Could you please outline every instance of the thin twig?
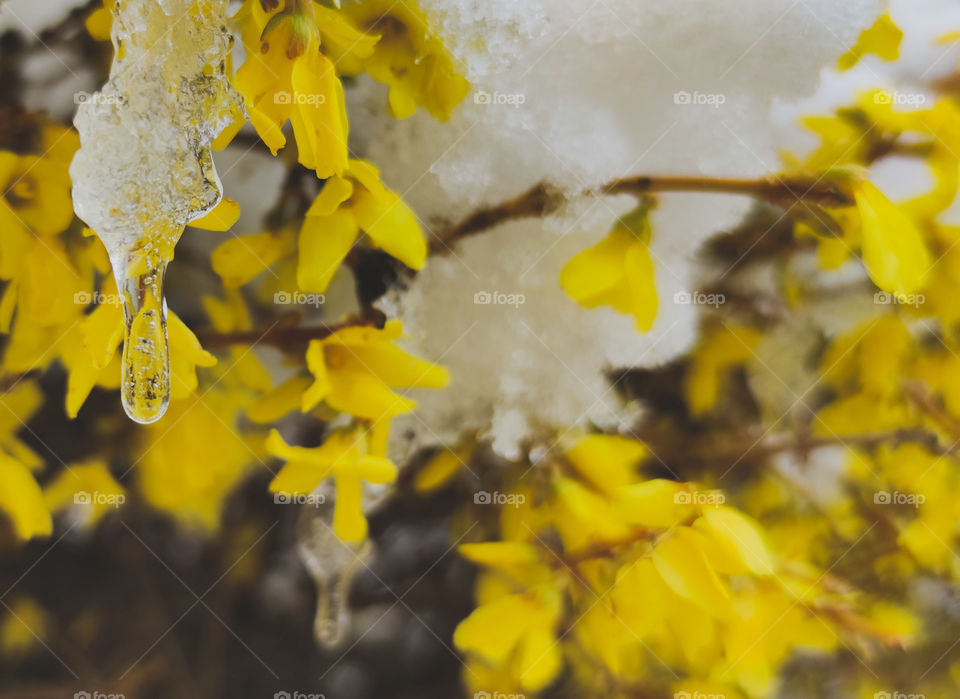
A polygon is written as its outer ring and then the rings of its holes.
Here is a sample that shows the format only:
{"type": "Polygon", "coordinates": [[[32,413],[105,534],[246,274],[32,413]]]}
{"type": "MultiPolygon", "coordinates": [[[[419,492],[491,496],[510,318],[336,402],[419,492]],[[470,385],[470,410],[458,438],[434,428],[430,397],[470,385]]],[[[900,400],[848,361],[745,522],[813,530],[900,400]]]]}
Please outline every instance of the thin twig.
{"type": "MultiPolygon", "coordinates": [[[[800,201],[823,206],[848,206],[854,203],[849,196],[833,183],[822,179],[802,178],[763,178],[757,179],[715,178],[703,176],[652,176],[640,175],[613,180],[593,190],[588,190],[582,194],[598,196],[624,194],[639,195],[658,192],[690,192],[728,194],[750,196],[789,209],[800,201]]],[[[546,183],[540,183],[513,199],[478,210],[437,238],[432,246],[434,252],[441,252],[458,240],[512,220],[545,216],[557,210],[570,196],[546,183]]]]}

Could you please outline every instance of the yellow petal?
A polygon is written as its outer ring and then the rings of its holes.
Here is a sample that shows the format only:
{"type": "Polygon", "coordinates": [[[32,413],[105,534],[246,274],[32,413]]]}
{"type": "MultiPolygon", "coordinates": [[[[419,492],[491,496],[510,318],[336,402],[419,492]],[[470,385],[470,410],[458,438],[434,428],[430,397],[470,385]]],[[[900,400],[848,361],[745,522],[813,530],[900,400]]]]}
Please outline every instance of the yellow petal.
{"type": "Polygon", "coordinates": [[[531,605],[520,595],[508,595],[477,608],[455,628],[453,639],[455,646],[462,651],[473,652],[490,661],[497,663],[503,662],[517,644],[527,627],[532,615],[531,605]]]}
{"type": "Polygon", "coordinates": [[[639,441],[614,435],[590,434],[578,440],[574,446],[565,452],[566,457],[574,467],[598,489],[611,492],[633,481],[637,465],[648,453],[647,448],[639,441]]]}
{"type": "Polygon", "coordinates": [[[904,34],[896,25],[890,16],[889,12],[885,12],[875,22],[872,26],[862,31],[855,45],[838,59],[837,69],[843,71],[853,68],[865,54],[874,54],[887,61],[896,60],[899,56],[899,48],[904,34]]]}
{"type": "Polygon", "coordinates": [[[314,383],[303,393],[301,408],[303,412],[309,411],[325,399],[330,392],[332,387],[327,373],[325,351],[325,346],[322,340],[312,340],[309,345],[305,356],[308,369],[314,377],[314,383]]]}
{"type": "Polygon", "coordinates": [[[600,298],[624,282],[625,274],[624,262],[628,250],[639,241],[627,231],[620,229],[615,229],[596,245],[579,253],[569,260],[561,272],[560,284],[568,295],[583,306],[593,308],[600,304],[600,298]]]}
{"type": "Polygon", "coordinates": [[[224,196],[219,203],[209,212],[201,217],[193,220],[188,224],[192,227],[212,231],[227,231],[236,223],[240,216],[241,212],[239,204],[235,201],[224,196]]]}
{"type": "Polygon", "coordinates": [[[291,112],[290,117],[298,147],[298,157],[301,164],[310,169],[315,170],[318,177],[327,178],[340,173],[346,168],[348,157],[348,124],[345,111],[343,89],[332,62],[325,56],[317,51],[308,52],[304,57],[295,61],[292,73],[292,83],[294,98],[297,103],[291,112]]]}
{"type": "Polygon", "coordinates": [[[168,316],[167,325],[171,354],[175,354],[181,359],[193,365],[208,367],[217,364],[217,358],[203,349],[199,341],[191,330],[172,310],[168,316]]]}
{"type": "Polygon", "coordinates": [[[724,555],[724,559],[736,562],[740,565],[726,566],[724,572],[737,573],[751,572],[757,575],[770,575],[774,572],[772,559],[761,534],[758,525],[741,513],[730,507],[705,508],[702,518],[693,525],[720,545],[724,555]]]}
{"type": "Polygon", "coordinates": [[[23,465],[0,452],[0,508],[8,517],[18,538],[24,540],[39,536],[49,536],[53,530],[52,518],[44,503],[42,491],[29,470],[23,465]]]}
{"type": "Polygon", "coordinates": [[[323,188],[311,205],[306,214],[307,217],[321,216],[328,216],[332,214],[346,201],[353,195],[354,187],[350,180],[336,175],[325,181],[323,188]]]}
{"type": "Polygon", "coordinates": [[[254,278],[292,251],[293,236],[287,231],[278,232],[268,232],[233,238],[222,243],[211,253],[211,260],[214,271],[223,279],[224,285],[228,288],[235,288],[241,286],[254,278]]]}
{"type": "Polygon", "coordinates": [[[864,263],[870,277],[876,285],[885,291],[900,295],[912,294],[919,290],[931,265],[930,257],[920,232],[914,223],[878,189],[870,182],[864,181],[856,188],[855,197],[862,223],[862,247],[864,263]]]}
{"type": "Polygon", "coordinates": [[[309,378],[301,376],[294,376],[270,391],[263,394],[247,409],[247,417],[254,422],[262,424],[276,421],[288,413],[299,409],[301,405],[301,396],[311,383],[309,378]]]}
{"type": "Polygon", "coordinates": [[[299,238],[299,252],[297,270],[297,283],[299,288],[305,291],[321,293],[326,291],[335,273],[354,244],[357,234],[357,225],[353,215],[345,212],[336,212],[327,216],[306,216],[299,238]]]}
{"type": "Polygon", "coordinates": [[[427,244],[415,215],[395,193],[387,191],[379,199],[369,192],[361,191],[354,196],[354,209],[359,225],[377,246],[412,269],[421,269],[425,263],[427,254],[427,244]]]}
{"type": "Polygon", "coordinates": [[[695,603],[713,616],[725,616],[730,605],[729,594],[706,559],[698,534],[687,527],[679,527],[654,548],[651,558],[657,571],[669,587],[678,595],[695,603]]]}
{"type": "Polygon", "coordinates": [[[114,479],[105,462],[96,460],[84,463],[71,464],[57,475],[44,489],[43,493],[46,506],[50,511],[55,512],[80,506],[89,510],[89,515],[84,522],[84,526],[91,526],[95,524],[107,514],[122,505],[126,499],[126,490],[114,479]]]}
{"type": "Polygon", "coordinates": [[[654,479],[620,489],[618,504],[623,517],[632,524],[651,528],[666,528],[678,523],[689,508],[683,495],[690,495],[683,483],[663,479],[654,479]]]}
{"type": "Polygon", "coordinates": [[[624,264],[630,296],[630,304],[631,312],[634,317],[638,331],[643,332],[649,331],[656,317],[658,308],[658,299],[654,276],[654,264],[648,248],[646,244],[640,243],[631,246],[627,251],[624,264]]]}
{"type": "Polygon", "coordinates": [[[335,534],[344,541],[354,543],[359,542],[366,538],[367,532],[367,522],[363,512],[363,485],[361,479],[351,476],[338,476],[336,480],[336,501],[334,505],[333,530],[335,534]]]}
{"type": "Polygon", "coordinates": [[[112,24],[112,11],[106,7],[95,9],[87,18],[85,24],[87,30],[93,38],[99,41],[105,41],[110,39],[112,24]]]}
{"type": "Polygon", "coordinates": [[[327,404],[334,409],[354,416],[371,420],[378,420],[391,417],[412,410],[416,405],[415,401],[404,398],[392,392],[388,386],[380,379],[368,372],[352,371],[338,371],[329,375],[330,390],[325,399],[327,404]]]}

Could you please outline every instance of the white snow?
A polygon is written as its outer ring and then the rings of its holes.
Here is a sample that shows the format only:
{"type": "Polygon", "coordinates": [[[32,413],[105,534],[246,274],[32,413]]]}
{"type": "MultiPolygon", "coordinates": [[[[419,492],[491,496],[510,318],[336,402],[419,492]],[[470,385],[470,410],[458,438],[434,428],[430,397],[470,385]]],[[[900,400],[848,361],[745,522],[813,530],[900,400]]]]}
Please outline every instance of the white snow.
{"type": "MultiPolygon", "coordinates": [[[[784,129],[771,121],[771,110],[815,93],[821,74],[882,11],[875,0],[794,2],[786,0],[639,2],[632,0],[573,1],[423,0],[422,4],[464,68],[474,90],[448,124],[437,124],[422,112],[402,123],[377,115],[384,98],[381,88],[368,86],[350,99],[357,148],[379,166],[387,183],[404,195],[430,228],[438,231],[480,206],[511,198],[544,179],[574,193],[628,173],[759,176],[778,169],[784,129]]],[[[629,198],[581,200],[555,219],[513,222],[467,240],[419,273],[409,290],[394,299],[415,350],[451,368],[454,384],[447,392],[421,392],[419,410],[402,421],[414,444],[455,441],[466,429],[489,433],[498,452],[513,457],[523,443],[547,439],[560,427],[597,421],[615,426],[621,407],[606,373],[612,367],[658,365],[686,349],[695,337],[697,307],[673,303],[676,291],[695,291],[696,252],[705,238],[737,222],[750,202],[732,196],[665,194],[654,216],[653,250],[660,301],[659,317],[649,335],[637,334],[632,319],[608,309],[584,310],[564,295],[557,282],[560,269],[573,254],[597,241],[631,204],[629,198]],[[475,305],[473,299],[478,290],[524,296],[523,305],[475,305]]]]}

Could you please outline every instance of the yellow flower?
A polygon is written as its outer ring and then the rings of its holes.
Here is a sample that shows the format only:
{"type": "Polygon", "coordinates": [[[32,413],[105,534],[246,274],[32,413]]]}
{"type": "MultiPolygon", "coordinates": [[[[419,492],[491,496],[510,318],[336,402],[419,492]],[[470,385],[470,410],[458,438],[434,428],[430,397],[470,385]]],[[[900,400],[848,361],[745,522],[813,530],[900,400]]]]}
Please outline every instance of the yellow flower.
{"type": "Polygon", "coordinates": [[[478,586],[478,607],[456,627],[453,639],[457,648],[466,653],[477,655],[487,663],[497,666],[509,665],[524,690],[535,691],[545,688],[558,673],[562,665],[562,651],[556,635],[563,608],[561,596],[552,583],[552,571],[539,560],[539,553],[532,545],[516,542],[491,542],[461,545],[460,552],[467,559],[496,571],[496,575],[488,574],[481,577],[478,586]]]}
{"type": "MultiPolygon", "coordinates": [[[[274,155],[287,143],[281,129],[287,121],[291,121],[298,146],[299,162],[323,179],[342,172],[347,163],[348,126],[342,87],[332,62],[320,50],[320,36],[314,15],[313,2],[299,2],[297,11],[274,14],[263,28],[255,50],[250,50],[247,59],[237,72],[233,82],[246,99],[250,121],[274,155]]],[[[241,12],[255,28],[265,17],[257,0],[251,0],[241,12]]]]}
{"type": "Polygon", "coordinates": [[[34,470],[42,466],[42,460],[34,451],[19,439],[16,435],[40,408],[43,402],[43,394],[35,381],[29,380],[21,380],[0,395],[0,450],[21,463],[30,470],[34,470]]]}
{"type": "Polygon", "coordinates": [[[52,531],[52,518],[44,503],[43,494],[33,475],[25,464],[0,451],[0,509],[8,518],[18,539],[23,540],[38,536],[49,536],[52,531]]]}
{"type": "Polygon", "coordinates": [[[276,430],[271,431],[266,444],[269,453],[288,462],[269,485],[270,492],[287,495],[312,493],[322,481],[330,477],[334,478],[336,490],[333,521],[333,531],[345,542],[360,542],[367,536],[367,524],[363,509],[363,482],[378,484],[393,482],[397,474],[396,466],[380,452],[374,435],[366,433],[360,427],[349,430],[333,432],[320,447],[310,448],[287,445],[276,430]]]}
{"type": "Polygon", "coordinates": [[[37,536],[48,536],[52,530],[52,519],[43,501],[42,492],[31,471],[42,466],[42,460],[28,447],[20,441],[16,434],[39,409],[44,397],[34,381],[21,381],[0,395],[0,512],[4,513],[11,524],[18,539],[25,540],[37,536]]]}
{"type": "Polygon", "coordinates": [[[706,334],[701,340],[693,354],[684,382],[684,390],[689,410],[693,416],[701,416],[714,407],[720,398],[723,379],[733,368],[748,361],[753,356],[753,349],[760,339],[760,333],[750,328],[723,324],[706,334]]]}
{"type": "Polygon", "coordinates": [[[339,330],[325,339],[311,341],[306,354],[307,365],[315,381],[302,395],[302,411],[307,412],[323,401],[333,409],[366,419],[377,420],[390,417],[413,409],[415,401],[396,395],[390,388],[442,388],[450,381],[447,371],[442,367],[414,357],[393,344],[403,333],[400,321],[393,320],[388,322],[383,330],[367,327],[350,327],[339,330]]]}
{"type": "Polygon", "coordinates": [[[427,246],[416,218],[399,196],[384,187],[374,166],[362,160],[350,160],[343,177],[335,175],[329,179],[307,213],[299,238],[299,254],[297,272],[297,286],[306,291],[322,293],[327,289],[334,274],[354,244],[360,231],[364,232],[374,244],[413,269],[421,269],[426,262],[427,246]]]}
{"type": "Polygon", "coordinates": [[[82,525],[88,527],[97,524],[104,516],[124,503],[126,499],[126,491],[113,477],[104,461],[93,460],[85,463],[70,464],[51,481],[44,489],[44,500],[48,509],[52,512],[72,509],[83,510],[82,525]]]}
{"type": "Polygon", "coordinates": [[[644,205],[619,220],[608,235],[596,245],[575,255],[560,272],[560,284],[568,295],[584,307],[610,306],[619,312],[633,314],[638,331],[645,332],[651,328],[657,313],[658,301],[654,278],[654,265],[648,248],[651,234],[649,219],[649,205],[644,205]]]}
{"type": "Polygon", "coordinates": [[[838,70],[845,71],[856,65],[865,54],[874,54],[887,61],[896,60],[899,56],[899,49],[904,33],[896,26],[888,12],[884,12],[875,22],[872,26],[862,31],[855,45],[839,58],[837,64],[838,70]]]}
{"type": "Polygon", "coordinates": [[[235,422],[249,400],[245,392],[225,390],[222,384],[197,396],[172,401],[164,418],[138,430],[139,442],[134,452],[139,460],[135,463],[138,490],[150,505],[172,515],[185,525],[207,531],[214,531],[219,527],[220,513],[226,499],[248,473],[253,463],[262,463],[263,433],[236,430],[235,422]]]}
{"type": "Polygon", "coordinates": [[[10,279],[17,275],[30,251],[36,249],[36,236],[53,236],[65,230],[73,220],[73,211],[69,179],[65,168],[58,164],[36,156],[21,156],[0,150],[0,227],[4,236],[3,246],[0,250],[0,279],[10,279]]]}
{"type": "MultiPolygon", "coordinates": [[[[374,79],[389,86],[389,104],[394,117],[403,118],[411,116],[418,105],[423,106],[437,119],[447,120],[455,106],[461,102],[469,90],[469,83],[456,72],[453,62],[440,39],[431,33],[426,18],[413,2],[407,0],[398,3],[391,0],[365,0],[344,6],[343,12],[362,29],[380,37],[370,57],[362,62],[362,68],[374,79]]],[[[344,72],[359,73],[357,66],[345,61],[344,72]]]]}
{"type": "Polygon", "coordinates": [[[614,435],[592,434],[581,438],[565,452],[566,458],[582,476],[588,480],[593,487],[605,493],[610,493],[635,481],[636,477],[635,473],[637,464],[649,454],[647,448],[639,441],[614,435]]]}

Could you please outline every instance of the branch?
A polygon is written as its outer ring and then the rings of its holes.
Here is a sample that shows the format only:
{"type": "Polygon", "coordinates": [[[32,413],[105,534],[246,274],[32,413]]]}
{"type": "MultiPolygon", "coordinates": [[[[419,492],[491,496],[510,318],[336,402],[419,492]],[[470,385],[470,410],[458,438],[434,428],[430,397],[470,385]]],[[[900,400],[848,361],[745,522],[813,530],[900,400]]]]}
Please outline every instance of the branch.
{"type": "MultiPolygon", "coordinates": [[[[657,192],[690,192],[728,194],[750,196],[788,209],[801,201],[824,206],[848,206],[854,204],[849,196],[834,184],[823,179],[803,178],[768,178],[754,179],[714,178],[703,176],[647,176],[641,175],[613,180],[596,189],[588,190],[580,194],[599,196],[623,194],[639,195],[657,192]]],[[[540,183],[513,199],[478,210],[437,238],[432,245],[433,253],[449,249],[449,245],[463,238],[483,231],[511,220],[546,216],[557,210],[570,196],[546,183],[540,183]]]]}

